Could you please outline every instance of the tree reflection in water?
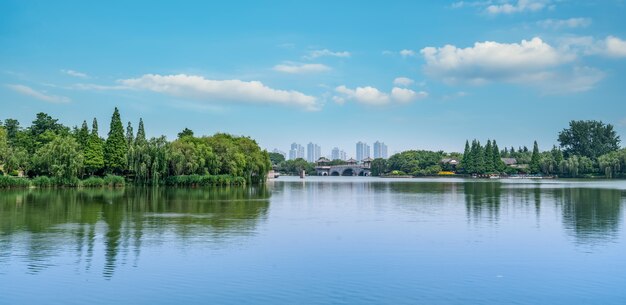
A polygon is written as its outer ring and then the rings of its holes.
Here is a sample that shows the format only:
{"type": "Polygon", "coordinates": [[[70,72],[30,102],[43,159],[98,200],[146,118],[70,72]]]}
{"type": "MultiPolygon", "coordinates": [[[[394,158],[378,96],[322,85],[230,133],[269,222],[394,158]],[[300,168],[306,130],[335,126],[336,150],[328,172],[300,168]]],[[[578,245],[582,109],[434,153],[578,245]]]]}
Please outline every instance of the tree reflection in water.
{"type": "Polygon", "coordinates": [[[0,196],[0,262],[14,256],[16,251],[24,251],[22,257],[26,260],[28,272],[35,273],[45,269],[53,256],[65,255],[61,249],[75,249],[77,263],[85,262],[85,270],[90,269],[99,235],[103,237],[104,255],[104,277],[112,277],[116,266],[125,262],[128,254],[134,255],[133,265],[137,265],[144,240],[148,237],[156,237],[172,233],[185,245],[196,242],[221,244],[236,236],[248,236],[254,234],[258,224],[266,218],[269,205],[269,192],[264,188],[205,188],[201,189],[167,188],[129,188],[122,189],[77,190],[71,189],[27,190],[3,191],[0,196]]]}

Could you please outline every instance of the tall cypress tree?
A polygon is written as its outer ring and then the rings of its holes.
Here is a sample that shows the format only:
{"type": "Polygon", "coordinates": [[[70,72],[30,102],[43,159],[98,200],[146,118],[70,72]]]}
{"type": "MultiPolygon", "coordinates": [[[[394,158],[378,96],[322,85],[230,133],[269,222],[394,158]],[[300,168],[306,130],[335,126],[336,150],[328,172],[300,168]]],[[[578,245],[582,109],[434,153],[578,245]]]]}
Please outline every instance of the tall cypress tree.
{"type": "MultiPolygon", "coordinates": [[[[504,162],[502,161],[500,151],[495,139],[492,143],[493,149],[493,156],[492,154],[493,159],[494,169],[496,172],[500,172],[504,170],[505,166],[504,162]]],[[[506,152],[506,146],[505,148],[505,154],[506,152]]]]}
{"type": "Polygon", "coordinates": [[[117,107],[116,107],[111,119],[110,128],[104,149],[104,155],[105,165],[107,172],[115,174],[121,174],[126,167],[127,163],[127,146],[124,134],[124,130],[117,107]]]}
{"type": "Polygon", "coordinates": [[[142,119],[141,117],[138,125],[138,129],[136,137],[136,141],[137,143],[144,142],[146,141],[146,137],[144,128],[144,124],[142,119]]]}
{"type": "Polygon", "coordinates": [[[129,121],[127,125],[126,132],[126,138],[127,146],[130,147],[131,147],[134,141],[134,137],[133,128],[130,121],[129,121]]]}
{"type": "Polygon", "coordinates": [[[91,134],[90,135],[84,153],[84,164],[87,174],[93,175],[101,171],[104,166],[104,150],[103,143],[102,139],[98,136],[98,124],[96,118],[94,118],[93,121],[91,134]]]}
{"type": "Polygon", "coordinates": [[[84,151],[86,148],[87,144],[89,140],[89,135],[90,137],[88,126],[86,120],[84,120],[81,127],[78,131],[76,135],[76,139],[79,144],[81,150],[84,151]]]}
{"type": "Polygon", "coordinates": [[[488,141],[485,147],[484,152],[485,172],[488,173],[492,173],[496,170],[494,169],[493,156],[493,150],[492,143],[490,139],[488,139],[488,141]]]}
{"type": "Polygon", "coordinates": [[[540,155],[537,142],[535,141],[534,140],[534,145],[530,163],[529,167],[530,171],[532,174],[536,174],[540,173],[541,170],[540,165],[540,155]]]}
{"type": "Polygon", "coordinates": [[[470,173],[471,165],[469,161],[471,152],[468,139],[466,140],[463,157],[461,162],[463,171],[466,173],[470,173]]]}
{"type": "Polygon", "coordinates": [[[474,156],[473,160],[474,164],[474,173],[479,174],[484,174],[485,172],[485,167],[484,154],[483,149],[480,143],[480,141],[476,140],[475,143],[475,148],[472,149],[472,153],[474,156]]]}

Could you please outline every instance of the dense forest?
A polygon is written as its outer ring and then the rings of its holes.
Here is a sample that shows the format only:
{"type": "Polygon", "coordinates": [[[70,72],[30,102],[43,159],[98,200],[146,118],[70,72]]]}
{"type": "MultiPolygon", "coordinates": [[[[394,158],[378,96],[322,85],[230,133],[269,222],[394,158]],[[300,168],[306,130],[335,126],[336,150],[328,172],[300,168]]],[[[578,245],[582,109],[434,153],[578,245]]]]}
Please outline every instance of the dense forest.
{"type": "MultiPolygon", "coordinates": [[[[411,150],[395,154],[388,159],[376,159],[371,162],[371,173],[375,176],[401,175],[426,176],[455,174],[462,175],[537,175],[579,178],[584,177],[605,177],[609,178],[626,177],[626,149],[620,149],[620,139],[612,125],[597,121],[571,121],[568,128],[563,129],[558,135],[559,146],[553,146],[549,151],[540,151],[536,140],[531,150],[525,146],[499,148],[496,140],[488,140],[484,146],[476,138],[472,142],[466,141],[464,153],[448,153],[441,151],[411,150]],[[445,161],[457,160],[456,165],[445,161]]],[[[315,174],[315,163],[309,163],[302,159],[286,160],[281,154],[270,153],[270,158],[275,169],[285,174],[296,174],[303,169],[309,174],[315,174]]],[[[343,160],[333,160],[329,165],[344,164],[343,160]]]]}
{"type": "Polygon", "coordinates": [[[186,128],[178,134],[178,138],[170,142],[164,136],[147,139],[143,119],[139,120],[136,133],[130,121],[124,129],[119,112],[115,107],[106,139],[100,136],[98,122],[94,117],[90,128],[86,120],[78,127],[69,128],[45,113],[38,113],[30,127],[22,128],[16,119],[7,119],[0,123],[0,187],[23,186],[90,186],[134,184],[203,185],[237,185],[263,183],[271,167],[268,153],[260,148],[253,139],[221,133],[210,136],[195,137],[193,131],[186,128]]]}

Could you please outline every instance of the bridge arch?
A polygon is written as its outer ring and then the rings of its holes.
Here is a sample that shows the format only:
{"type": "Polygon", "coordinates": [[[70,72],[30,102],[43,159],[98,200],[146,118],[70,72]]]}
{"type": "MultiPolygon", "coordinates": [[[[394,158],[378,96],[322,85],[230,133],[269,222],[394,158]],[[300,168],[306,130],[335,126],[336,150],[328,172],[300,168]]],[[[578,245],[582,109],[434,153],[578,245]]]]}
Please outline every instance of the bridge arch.
{"type": "Polygon", "coordinates": [[[355,171],[351,168],[347,168],[342,171],[341,176],[353,176],[355,175],[355,171]]]}

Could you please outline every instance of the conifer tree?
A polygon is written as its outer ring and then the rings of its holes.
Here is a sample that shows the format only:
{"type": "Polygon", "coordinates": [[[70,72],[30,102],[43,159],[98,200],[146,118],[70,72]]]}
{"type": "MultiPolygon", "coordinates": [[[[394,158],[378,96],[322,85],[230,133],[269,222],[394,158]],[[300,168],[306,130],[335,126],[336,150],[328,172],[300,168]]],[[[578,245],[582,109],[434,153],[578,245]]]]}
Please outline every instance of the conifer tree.
{"type": "Polygon", "coordinates": [[[540,155],[537,142],[535,141],[534,140],[534,145],[530,163],[529,165],[529,169],[532,174],[536,174],[540,173],[541,169],[540,164],[540,155]]]}
{"type": "Polygon", "coordinates": [[[132,126],[130,120],[127,125],[126,132],[126,138],[127,146],[130,147],[131,147],[134,141],[134,135],[132,126]]]}
{"type": "Polygon", "coordinates": [[[492,173],[496,170],[494,169],[493,154],[493,149],[491,140],[488,139],[488,141],[485,147],[484,152],[485,172],[488,173],[492,173]]]}
{"type": "Polygon", "coordinates": [[[136,137],[136,142],[139,143],[144,142],[146,141],[146,137],[144,128],[144,124],[142,119],[141,117],[138,125],[138,129],[136,137]]]}
{"type": "Polygon", "coordinates": [[[105,166],[108,173],[117,174],[121,174],[126,167],[127,163],[127,146],[124,134],[124,129],[120,117],[119,111],[116,106],[111,121],[110,128],[104,149],[104,154],[105,166]]]}
{"type": "Polygon", "coordinates": [[[90,137],[88,126],[86,120],[84,120],[80,129],[79,128],[76,135],[76,139],[78,143],[81,150],[83,152],[86,148],[87,144],[89,140],[89,135],[90,137]]]}
{"type": "Polygon", "coordinates": [[[102,139],[98,136],[98,124],[96,118],[94,118],[93,121],[91,134],[90,135],[84,153],[84,163],[85,169],[88,174],[93,175],[101,171],[104,166],[104,152],[103,143],[102,139]]]}
{"type": "MultiPolygon", "coordinates": [[[[493,159],[494,169],[496,172],[500,172],[504,170],[505,166],[504,162],[502,161],[498,145],[497,146],[496,140],[493,140],[492,144],[493,148],[493,156],[492,154],[493,159]]],[[[506,153],[506,147],[505,149],[505,155],[506,153]]]]}
{"type": "Polygon", "coordinates": [[[471,157],[471,155],[470,157],[471,152],[468,140],[466,140],[464,151],[464,152],[461,163],[463,171],[466,173],[470,173],[471,167],[471,165],[469,161],[471,157]]]}

